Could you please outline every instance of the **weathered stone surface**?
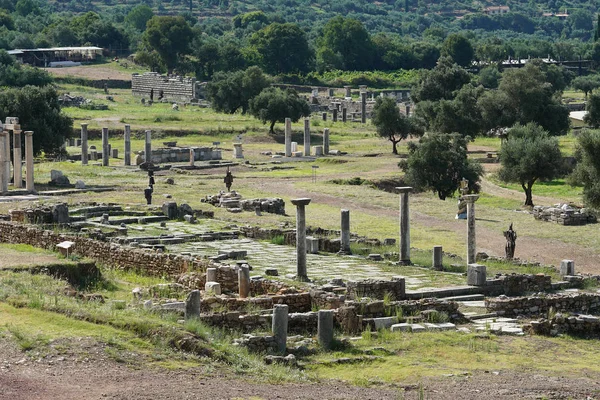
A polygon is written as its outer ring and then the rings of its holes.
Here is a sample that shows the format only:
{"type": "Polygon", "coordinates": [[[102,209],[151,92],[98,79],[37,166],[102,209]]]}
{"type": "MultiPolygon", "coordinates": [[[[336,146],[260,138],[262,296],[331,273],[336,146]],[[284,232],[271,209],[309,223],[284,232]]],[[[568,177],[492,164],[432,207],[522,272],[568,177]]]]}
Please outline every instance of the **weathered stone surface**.
{"type": "Polygon", "coordinates": [[[411,325],[407,323],[402,323],[398,324],[393,324],[391,327],[391,331],[394,332],[399,331],[403,332],[407,332],[411,330],[410,329],[411,325]]]}
{"type": "Polygon", "coordinates": [[[200,317],[200,304],[201,298],[199,290],[192,290],[188,295],[186,300],[185,309],[185,318],[186,320],[200,317]]]}
{"type": "Polygon", "coordinates": [[[218,282],[214,282],[208,281],[205,285],[205,291],[207,295],[217,295],[217,296],[222,294],[221,287],[221,286],[218,282]]]}
{"type": "Polygon", "coordinates": [[[467,270],[467,284],[471,286],[484,286],[486,281],[486,266],[478,264],[469,264],[467,270]]]}

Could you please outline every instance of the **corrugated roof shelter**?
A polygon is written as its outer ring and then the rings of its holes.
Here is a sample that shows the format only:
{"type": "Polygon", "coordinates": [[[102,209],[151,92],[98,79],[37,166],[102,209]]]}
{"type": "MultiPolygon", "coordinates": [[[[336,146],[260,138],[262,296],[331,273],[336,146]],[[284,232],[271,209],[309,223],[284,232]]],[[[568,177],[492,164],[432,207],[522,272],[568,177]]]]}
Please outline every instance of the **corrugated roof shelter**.
{"type": "Polygon", "coordinates": [[[103,49],[99,47],[91,46],[85,47],[57,47],[49,48],[21,49],[9,50],[8,53],[16,57],[19,62],[41,67],[49,67],[51,62],[69,61],[78,62],[93,61],[97,58],[102,55],[103,49]]]}

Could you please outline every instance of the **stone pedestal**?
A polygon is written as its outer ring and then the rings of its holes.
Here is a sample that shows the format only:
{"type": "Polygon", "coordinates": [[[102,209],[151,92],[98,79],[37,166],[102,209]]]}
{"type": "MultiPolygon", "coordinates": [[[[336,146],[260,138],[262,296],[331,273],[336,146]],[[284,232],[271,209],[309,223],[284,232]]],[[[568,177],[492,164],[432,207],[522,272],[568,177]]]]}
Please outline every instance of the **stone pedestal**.
{"type": "Polygon", "coordinates": [[[469,264],[467,270],[467,285],[472,286],[485,286],[486,282],[486,266],[478,264],[469,264]]]}
{"type": "Polygon", "coordinates": [[[306,225],[305,206],[309,204],[311,200],[310,198],[291,199],[292,204],[296,206],[296,236],[297,258],[297,279],[301,281],[307,281],[308,279],[306,268],[306,225]]]}
{"type": "Polygon", "coordinates": [[[433,249],[433,256],[432,265],[433,269],[440,271],[443,270],[443,251],[442,246],[434,246],[433,249]]]}
{"type": "Polygon", "coordinates": [[[291,119],[289,118],[285,118],[285,156],[287,157],[291,157],[292,150],[291,147],[292,140],[291,119]]]}
{"type": "Polygon", "coordinates": [[[333,341],[333,324],[334,310],[318,310],[318,341],[321,346],[325,349],[330,349],[333,341]]]}
{"type": "Polygon", "coordinates": [[[81,124],[81,161],[82,165],[87,165],[88,163],[88,132],[87,130],[88,124],[81,124]]]}
{"type": "Polygon", "coordinates": [[[31,193],[35,192],[34,183],[34,163],[33,140],[33,131],[25,131],[25,148],[26,170],[26,190],[31,193]]]}
{"type": "Polygon", "coordinates": [[[130,125],[125,125],[124,132],[124,165],[129,166],[131,165],[131,134],[130,125]]]}
{"type": "Polygon", "coordinates": [[[306,239],[307,253],[312,254],[318,254],[319,250],[319,239],[311,236],[310,237],[306,237],[306,239]]]}
{"type": "Polygon", "coordinates": [[[565,276],[571,276],[575,275],[575,265],[573,260],[562,260],[560,266],[560,274],[561,278],[565,276]]]}
{"type": "Polygon", "coordinates": [[[345,96],[346,98],[350,98],[351,96],[351,86],[344,86],[345,92],[345,96]]]}
{"type": "Polygon", "coordinates": [[[145,162],[147,162],[151,163],[152,161],[152,156],[151,135],[151,130],[146,130],[145,133],[145,162]]]}
{"type": "Polygon", "coordinates": [[[360,93],[361,97],[361,123],[366,123],[366,107],[367,93],[366,91],[360,93]]]}
{"type": "Polygon", "coordinates": [[[323,112],[322,115],[322,119],[323,121],[327,121],[327,112],[323,112]]]}
{"type": "Polygon", "coordinates": [[[112,158],[118,159],[118,149],[111,149],[111,154],[112,158]]]}
{"type": "Polygon", "coordinates": [[[13,130],[13,174],[14,172],[13,186],[16,188],[22,188],[22,160],[21,137],[21,130],[13,130]]]}
{"type": "Polygon", "coordinates": [[[206,282],[217,282],[217,269],[215,268],[207,268],[206,277],[206,282]]]}
{"type": "Polygon", "coordinates": [[[323,156],[323,146],[314,146],[314,152],[315,156],[323,156]]]}
{"type": "Polygon", "coordinates": [[[6,131],[0,131],[0,193],[5,195],[8,191],[8,187],[9,177],[6,173],[6,169],[5,164],[10,161],[6,159],[6,155],[4,149],[6,141],[9,140],[9,133],[6,131]]]}
{"type": "Polygon", "coordinates": [[[409,201],[409,194],[412,190],[412,187],[395,187],[400,193],[400,209],[399,232],[400,233],[399,248],[400,255],[399,258],[399,262],[406,265],[410,264],[410,224],[409,201]]]}
{"type": "Polygon", "coordinates": [[[310,148],[310,120],[309,118],[305,118],[304,123],[304,156],[309,156],[311,155],[310,148]]]}
{"type": "Polygon", "coordinates": [[[463,198],[467,203],[467,265],[476,263],[476,243],[475,220],[475,203],[479,197],[479,195],[464,195],[463,198]]]}
{"type": "Polygon", "coordinates": [[[288,325],[288,305],[282,304],[277,304],[273,306],[272,333],[275,338],[277,345],[277,350],[279,354],[283,354],[286,352],[286,348],[288,325]]]}
{"type": "Polygon", "coordinates": [[[249,294],[250,290],[250,274],[248,265],[243,265],[239,267],[238,272],[239,298],[247,298],[249,294]]]}
{"type": "Polygon", "coordinates": [[[340,253],[345,254],[351,254],[350,243],[350,211],[346,209],[341,209],[341,226],[340,249],[340,253]]]}
{"type": "Polygon", "coordinates": [[[102,165],[105,166],[109,166],[109,149],[108,136],[109,132],[108,128],[104,127],[106,128],[102,128],[102,165]]]}
{"type": "Polygon", "coordinates": [[[243,154],[242,143],[235,143],[233,144],[234,148],[233,155],[234,153],[234,158],[238,159],[242,159],[244,158],[243,154]]]}
{"type": "Polygon", "coordinates": [[[200,308],[201,298],[199,290],[192,290],[188,295],[185,305],[185,320],[187,320],[195,318],[199,318],[200,314],[200,308]]]}
{"type": "Polygon", "coordinates": [[[333,122],[337,122],[338,120],[338,109],[336,108],[333,109],[333,114],[332,118],[333,122]]]}
{"type": "Polygon", "coordinates": [[[330,137],[329,139],[330,132],[329,128],[324,128],[323,135],[323,151],[325,155],[329,155],[330,137]]]}
{"type": "Polygon", "coordinates": [[[345,108],[342,108],[342,122],[347,122],[347,108],[343,107],[345,108]]]}

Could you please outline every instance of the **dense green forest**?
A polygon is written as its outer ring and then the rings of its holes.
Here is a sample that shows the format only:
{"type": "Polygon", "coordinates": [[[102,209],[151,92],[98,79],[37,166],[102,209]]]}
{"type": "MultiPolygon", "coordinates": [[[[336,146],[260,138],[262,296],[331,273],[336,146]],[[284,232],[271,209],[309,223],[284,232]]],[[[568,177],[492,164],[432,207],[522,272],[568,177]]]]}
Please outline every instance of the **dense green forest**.
{"type": "Polygon", "coordinates": [[[268,74],[281,76],[284,81],[311,81],[310,74],[325,74],[329,71],[394,71],[433,68],[440,56],[451,56],[459,65],[468,66],[474,60],[493,62],[509,58],[546,57],[573,60],[580,58],[600,61],[600,47],[597,30],[598,3],[594,1],[574,1],[552,0],[532,2],[501,0],[495,3],[476,1],[389,0],[385,1],[349,0],[269,0],[247,1],[219,0],[105,0],[101,1],[17,0],[0,0],[0,49],[82,45],[98,45],[121,56],[135,53],[137,61],[155,70],[193,74],[206,80],[216,72],[238,70],[257,64],[268,74]],[[497,14],[499,6],[507,7],[497,14]]]}

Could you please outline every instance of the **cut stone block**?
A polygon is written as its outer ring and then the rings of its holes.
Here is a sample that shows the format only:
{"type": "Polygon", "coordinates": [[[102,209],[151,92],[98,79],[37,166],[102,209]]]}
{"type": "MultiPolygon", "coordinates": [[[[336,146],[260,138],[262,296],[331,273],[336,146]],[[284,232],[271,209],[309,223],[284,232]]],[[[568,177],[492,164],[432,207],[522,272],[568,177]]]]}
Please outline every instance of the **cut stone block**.
{"type": "Polygon", "coordinates": [[[217,282],[206,282],[205,287],[205,292],[207,293],[211,293],[215,295],[221,295],[221,287],[219,283],[217,282]]]}
{"type": "Polygon", "coordinates": [[[437,331],[441,330],[438,324],[430,323],[424,323],[425,328],[429,331],[437,331]]]}
{"type": "Polygon", "coordinates": [[[486,266],[478,264],[469,264],[467,272],[467,284],[470,286],[484,286],[486,282],[486,266]]]}
{"type": "Polygon", "coordinates": [[[572,260],[563,260],[561,261],[560,270],[560,277],[576,275],[575,274],[575,270],[574,261],[572,260]]]}
{"type": "Polygon", "coordinates": [[[411,332],[415,333],[418,332],[422,332],[426,331],[426,329],[423,325],[417,324],[412,324],[411,327],[411,332]]]}
{"type": "Polygon", "coordinates": [[[373,319],[374,325],[376,330],[383,329],[390,329],[393,324],[397,323],[397,318],[395,317],[382,317],[380,318],[375,318],[373,319]]]}
{"type": "Polygon", "coordinates": [[[265,269],[265,275],[270,276],[278,276],[279,274],[277,269],[273,268],[269,268],[265,269]]]}
{"type": "Polygon", "coordinates": [[[442,323],[438,324],[439,328],[442,330],[454,330],[456,329],[456,325],[452,323],[446,322],[448,323],[442,323]]]}
{"type": "Polygon", "coordinates": [[[401,323],[399,324],[395,324],[391,326],[391,330],[392,332],[399,331],[406,332],[410,331],[410,326],[412,325],[405,323],[401,323]]]}

